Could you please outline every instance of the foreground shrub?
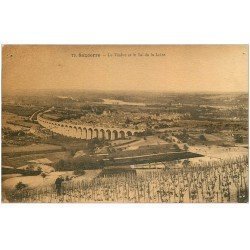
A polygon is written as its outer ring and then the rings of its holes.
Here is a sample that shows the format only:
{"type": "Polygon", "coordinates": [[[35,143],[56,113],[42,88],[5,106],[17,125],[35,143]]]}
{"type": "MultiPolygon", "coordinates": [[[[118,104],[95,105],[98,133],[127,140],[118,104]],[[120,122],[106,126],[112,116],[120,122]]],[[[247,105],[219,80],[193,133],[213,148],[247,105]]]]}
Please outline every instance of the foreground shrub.
{"type": "Polygon", "coordinates": [[[17,190],[21,190],[27,187],[28,187],[28,185],[23,183],[24,182],[18,182],[15,186],[16,191],[17,190]]]}

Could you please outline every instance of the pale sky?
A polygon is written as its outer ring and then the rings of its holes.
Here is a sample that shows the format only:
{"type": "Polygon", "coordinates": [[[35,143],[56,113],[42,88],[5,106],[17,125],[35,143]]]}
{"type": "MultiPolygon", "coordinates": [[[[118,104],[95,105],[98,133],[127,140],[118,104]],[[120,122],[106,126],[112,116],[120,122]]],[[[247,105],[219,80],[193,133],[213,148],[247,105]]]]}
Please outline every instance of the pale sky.
{"type": "Polygon", "coordinates": [[[189,92],[198,91],[231,92],[248,91],[248,45],[241,45],[199,46],[195,45],[191,46],[186,45],[184,46],[3,46],[3,72],[2,70],[3,93],[15,93],[15,90],[49,89],[110,90],[128,90],[189,92]],[[77,55],[80,53],[89,53],[100,54],[100,57],[89,58],[83,57],[72,57],[73,52],[77,55]],[[146,52],[149,55],[152,53],[165,54],[165,56],[144,56],[146,52]],[[128,55],[125,57],[116,57],[113,53],[122,53],[128,55]],[[144,54],[139,58],[138,53],[144,54]],[[112,57],[107,56],[112,53],[112,57]]]}

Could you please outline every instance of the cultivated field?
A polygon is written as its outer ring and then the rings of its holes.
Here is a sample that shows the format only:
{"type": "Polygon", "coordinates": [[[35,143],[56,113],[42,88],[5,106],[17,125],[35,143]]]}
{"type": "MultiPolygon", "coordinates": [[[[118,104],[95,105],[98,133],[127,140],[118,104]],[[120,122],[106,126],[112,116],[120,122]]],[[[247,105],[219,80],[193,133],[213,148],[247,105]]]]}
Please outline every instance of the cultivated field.
{"type": "Polygon", "coordinates": [[[143,202],[170,202],[174,203],[189,202],[248,202],[248,157],[241,157],[233,160],[226,160],[210,163],[204,163],[198,166],[190,168],[184,168],[181,170],[139,170],[136,175],[127,174],[122,172],[120,174],[106,177],[96,177],[92,179],[72,180],[63,183],[63,195],[57,195],[53,185],[34,189],[29,189],[18,191],[10,191],[5,193],[5,198],[12,202],[128,202],[132,203],[143,202]]]}
{"type": "Polygon", "coordinates": [[[18,146],[4,147],[2,150],[2,154],[4,155],[13,154],[17,155],[19,153],[25,154],[26,153],[33,153],[45,151],[57,151],[63,149],[59,146],[47,144],[32,144],[34,145],[22,146],[18,146]]]}

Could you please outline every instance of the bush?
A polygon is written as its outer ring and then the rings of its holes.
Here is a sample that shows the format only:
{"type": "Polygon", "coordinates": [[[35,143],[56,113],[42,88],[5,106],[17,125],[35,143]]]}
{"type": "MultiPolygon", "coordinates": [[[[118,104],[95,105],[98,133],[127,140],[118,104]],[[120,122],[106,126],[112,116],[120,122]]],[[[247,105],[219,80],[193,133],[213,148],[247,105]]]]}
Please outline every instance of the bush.
{"type": "Polygon", "coordinates": [[[72,170],[72,168],[71,164],[67,161],[63,160],[60,160],[56,163],[55,163],[54,167],[56,171],[63,171],[72,170]]]}
{"type": "Polygon", "coordinates": [[[199,136],[199,139],[202,141],[207,141],[206,137],[202,134],[202,135],[199,136]]]}
{"type": "Polygon", "coordinates": [[[235,142],[238,143],[243,143],[243,137],[240,135],[238,134],[234,136],[235,142]]]}
{"type": "Polygon", "coordinates": [[[74,175],[81,176],[85,175],[85,171],[82,169],[77,169],[75,170],[74,171],[74,175]]]}
{"type": "Polygon", "coordinates": [[[182,164],[184,166],[182,167],[186,167],[185,168],[189,166],[190,162],[188,159],[185,159],[182,164]]]}
{"type": "Polygon", "coordinates": [[[70,181],[72,179],[68,176],[66,176],[65,179],[65,181],[70,181]]]}
{"type": "Polygon", "coordinates": [[[47,174],[43,172],[42,171],[41,176],[43,179],[47,177],[47,174]]]}
{"type": "Polygon", "coordinates": [[[15,186],[16,191],[17,190],[21,190],[27,187],[28,187],[28,185],[21,182],[18,182],[15,186]]]}
{"type": "Polygon", "coordinates": [[[179,145],[177,144],[175,144],[173,145],[174,149],[179,151],[180,149],[179,145]]]}

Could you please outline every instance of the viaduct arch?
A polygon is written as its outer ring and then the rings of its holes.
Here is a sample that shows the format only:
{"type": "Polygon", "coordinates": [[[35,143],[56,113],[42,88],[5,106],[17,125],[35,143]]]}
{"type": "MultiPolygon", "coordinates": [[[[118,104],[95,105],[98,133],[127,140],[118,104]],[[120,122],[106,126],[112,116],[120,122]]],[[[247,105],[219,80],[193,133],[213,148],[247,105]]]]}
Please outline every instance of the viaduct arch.
{"type": "Polygon", "coordinates": [[[139,130],[127,129],[115,128],[95,127],[84,125],[79,125],[62,122],[57,122],[46,119],[42,117],[42,113],[41,113],[37,115],[37,120],[40,125],[46,128],[55,133],[63,135],[69,137],[82,139],[87,140],[93,139],[95,138],[109,140],[124,139],[136,134],[136,133],[141,132],[143,132],[139,130]]]}

